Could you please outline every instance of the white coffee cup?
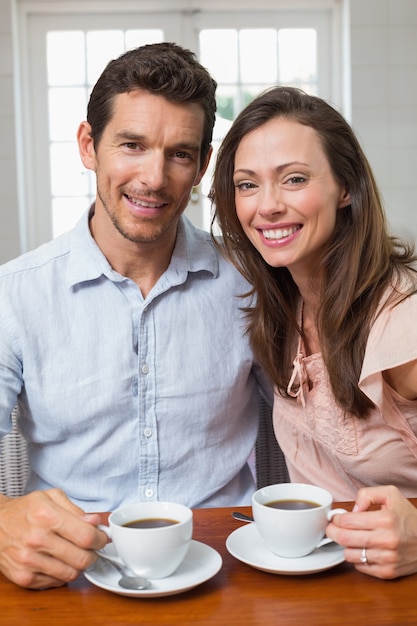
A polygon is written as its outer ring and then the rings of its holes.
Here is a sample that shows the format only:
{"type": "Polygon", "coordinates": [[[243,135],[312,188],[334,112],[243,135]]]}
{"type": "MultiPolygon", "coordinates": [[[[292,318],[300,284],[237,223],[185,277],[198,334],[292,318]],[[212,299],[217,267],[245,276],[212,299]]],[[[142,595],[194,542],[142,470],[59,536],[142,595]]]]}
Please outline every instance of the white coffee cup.
{"type": "Polygon", "coordinates": [[[258,530],[266,545],[274,553],[282,557],[291,558],[303,557],[311,553],[318,545],[323,538],[328,523],[336,513],[347,513],[344,509],[332,509],[332,497],[328,490],[312,485],[297,483],[282,483],[264,487],[256,491],[252,497],[253,516],[258,530]],[[310,508],[275,508],[275,506],[284,507],[283,501],[292,503],[284,506],[302,506],[298,503],[310,503],[315,505],[310,508]],[[277,503],[273,506],[269,506],[271,502],[277,503]]]}
{"type": "Polygon", "coordinates": [[[113,556],[109,551],[103,551],[103,556],[110,559],[127,568],[131,573],[148,578],[163,578],[171,575],[180,565],[184,559],[191,543],[193,528],[193,515],[191,509],[180,503],[158,502],[141,502],[115,510],[109,517],[109,526],[100,525],[99,528],[105,532],[112,541],[117,555],[113,556]],[[157,527],[130,527],[125,524],[144,520],[150,525],[149,520],[170,520],[176,523],[157,527]]]}

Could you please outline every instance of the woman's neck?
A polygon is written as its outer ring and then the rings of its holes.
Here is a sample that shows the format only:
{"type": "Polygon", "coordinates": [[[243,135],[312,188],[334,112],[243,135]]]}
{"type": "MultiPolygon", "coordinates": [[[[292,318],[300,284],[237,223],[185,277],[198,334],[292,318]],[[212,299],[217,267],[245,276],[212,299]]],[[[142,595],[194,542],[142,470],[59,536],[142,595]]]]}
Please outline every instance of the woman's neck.
{"type": "Polygon", "coordinates": [[[303,300],[301,324],[303,342],[306,353],[306,356],[317,353],[321,351],[318,335],[317,326],[317,316],[318,306],[315,306],[310,303],[303,300]]]}

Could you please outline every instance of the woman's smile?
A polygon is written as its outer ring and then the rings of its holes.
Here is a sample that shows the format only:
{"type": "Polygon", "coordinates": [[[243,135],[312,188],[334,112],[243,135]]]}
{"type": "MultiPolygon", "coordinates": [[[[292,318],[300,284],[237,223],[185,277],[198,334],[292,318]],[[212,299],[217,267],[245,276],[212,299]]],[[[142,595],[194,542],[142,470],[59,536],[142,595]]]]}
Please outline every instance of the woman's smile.
{"type": "Polygon", "coordinates": [[[247,236],[269,265],[276,267],[286,266],[294,276],[300,271],[303,275],[314,272],[318,262],[334,232],[337,209],[348,204],[349,198],[344,189],[335,179],[317,134],[312,128],[284,118],[274,118],[243,137],[236,151],[234,173],[235,199],[237,215],[247,236]]]}

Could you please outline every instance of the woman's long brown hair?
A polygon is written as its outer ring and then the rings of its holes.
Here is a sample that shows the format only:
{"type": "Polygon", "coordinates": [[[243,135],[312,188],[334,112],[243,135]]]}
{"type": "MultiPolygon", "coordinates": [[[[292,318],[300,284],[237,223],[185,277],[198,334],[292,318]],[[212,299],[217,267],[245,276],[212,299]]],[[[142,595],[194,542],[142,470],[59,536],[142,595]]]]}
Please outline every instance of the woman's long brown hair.
{"type": "Polygon", "coordinates": [[[415,255],[412,246],[389,235],[379,192],[369,164],[350,126],[338,112],[323,100],[295,88],[275,87],[260,95],[239,114],[220,147],[215,168],[211,196],[214,208],[212,226],[217,219],[223,235],[222,241],[212,235],[220,249],[238,268],[253,286],[257,302],[247,311],[249,332],[255,354],[281,394],[285,396],[295,354],[297,335],[303,333],[297,322],[300,295],[289,271],[284,267],[275,268],[268,265],[246,236],[236,215],[233,179],[235,154],[240,141],[245,135],[274,118],[283,117],[312,128],[317,132],[335,179],[350,192],[351,205],[338,210],[334,234],[321,261],[320,270],[323,277],[317,323],[321,350],[335,398],[344,411],[365,418],[373,404],[358,386],[367,339],[385,291],[392,285],[397,292],[396,303],[416,289],[415,255]],[[409,286],[402,292],[404,277],[409,286]]]}

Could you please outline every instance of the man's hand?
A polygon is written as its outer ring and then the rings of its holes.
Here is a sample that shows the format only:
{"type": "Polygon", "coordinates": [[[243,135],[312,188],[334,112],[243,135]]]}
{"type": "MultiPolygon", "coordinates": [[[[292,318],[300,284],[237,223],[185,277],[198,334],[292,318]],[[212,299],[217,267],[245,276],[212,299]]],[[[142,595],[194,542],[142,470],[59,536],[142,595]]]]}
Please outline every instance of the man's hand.
{"type": "Polygon", "coordinates": [[[97,558],[94,551],[103,547],[108,541],[106,534],[94,527],[99,523],[99,516],[95,514],[87,514],[71,502],[63,492],[56,488],[44,491],[39,491],[17,498],[1,498],[0,503],[0,571],[10,580],[23,587],[38,589],[60,586],[77,578],[78,574],[91,565],[97,558]]]}

